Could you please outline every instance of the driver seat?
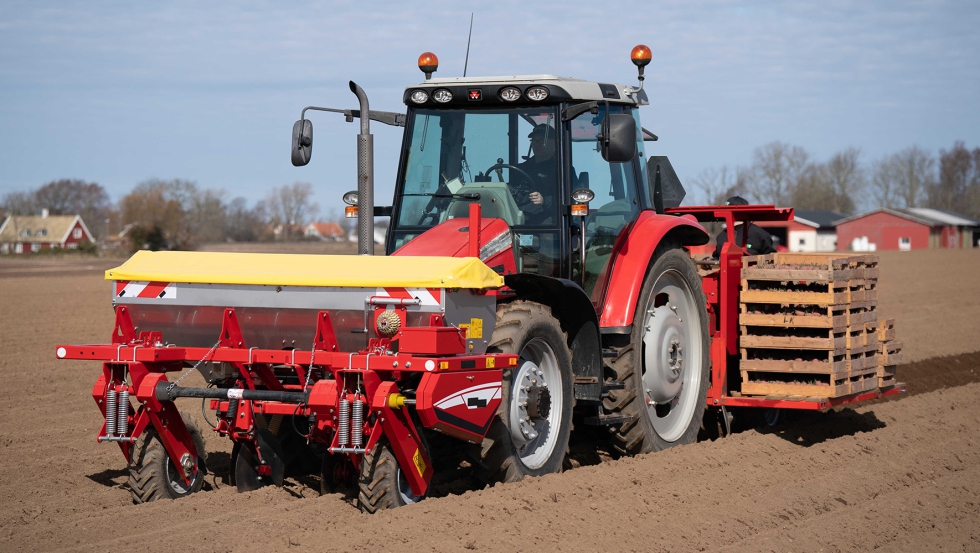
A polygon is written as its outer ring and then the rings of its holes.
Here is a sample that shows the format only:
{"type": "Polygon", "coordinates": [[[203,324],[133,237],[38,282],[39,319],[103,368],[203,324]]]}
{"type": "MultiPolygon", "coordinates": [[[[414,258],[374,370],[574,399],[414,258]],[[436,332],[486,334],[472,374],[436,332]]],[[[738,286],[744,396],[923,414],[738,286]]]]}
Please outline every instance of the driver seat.
{"type": "MultiPolygon", "coordinates": [[[[505,183],[473,183],[460,189],[459,193],[480,193],[480,202],[483,218],[501,218],[510,226],[523,224],[524,217],[522,212],[517,207],[505,183]]],[[[454,199],[439,221],[441,222],[449,219],[469,217],[469,206],[474,200],[454,199]]]]}

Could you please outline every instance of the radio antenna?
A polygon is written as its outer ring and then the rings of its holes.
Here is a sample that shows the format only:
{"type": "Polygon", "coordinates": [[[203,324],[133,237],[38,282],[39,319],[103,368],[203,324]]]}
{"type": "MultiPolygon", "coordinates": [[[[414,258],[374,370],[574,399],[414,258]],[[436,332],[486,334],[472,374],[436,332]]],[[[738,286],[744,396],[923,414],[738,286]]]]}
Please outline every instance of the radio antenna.
{"type": "Polygon", "coordinates": [[[473,17],[473,12],[471,12],[471,20],[470,24],[467,44],[466,55],[464,65],[464,70],[463,77],[465,77],[467,72],[468,62],[468,57],[470,49],[470,44],[472,35],[473,17]]]}

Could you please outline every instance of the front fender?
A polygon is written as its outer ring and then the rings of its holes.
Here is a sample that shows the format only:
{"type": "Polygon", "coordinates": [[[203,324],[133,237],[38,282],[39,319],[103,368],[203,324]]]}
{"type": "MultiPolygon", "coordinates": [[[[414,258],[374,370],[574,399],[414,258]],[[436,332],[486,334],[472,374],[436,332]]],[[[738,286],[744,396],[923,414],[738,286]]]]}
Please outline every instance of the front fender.
{"type": "Polygon", "coordinates": [[[687,246],[707,244],[710,240],[709,233],[691,216],[660,215],[652,211],[643,211],[613,255],[611,272],[601,309],[599,323],[601,329],[628,331],[627,328],[632,324],[637,301],[648,270],[652,263],[655,251],[665,239],[677,240],[681,245],[687,246]]]}

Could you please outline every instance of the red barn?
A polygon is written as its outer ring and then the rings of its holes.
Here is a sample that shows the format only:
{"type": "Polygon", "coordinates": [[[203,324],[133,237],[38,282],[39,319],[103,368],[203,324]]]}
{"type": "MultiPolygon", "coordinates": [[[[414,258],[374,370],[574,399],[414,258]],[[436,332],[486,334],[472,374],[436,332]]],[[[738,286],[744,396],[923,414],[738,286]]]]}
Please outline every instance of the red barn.
{"type": "Polygon", "coordinates": [[[929,249],[932,221],[907,213],[887,208],[881,208],[868,213],[853,216],[837,222],[837,237],[838,251],[846,251],[852,249],[865,249],[888,250],[929,249]]]}
{"type": "Polygon", "coordinates": [[[94,239],[79,215],[48,216],[45,209],[41,216],[8,216],[0,227],[0,254],[18,254],[36,252],[46,249],[77,249],[81,242],[94,242],[94,239]]]}

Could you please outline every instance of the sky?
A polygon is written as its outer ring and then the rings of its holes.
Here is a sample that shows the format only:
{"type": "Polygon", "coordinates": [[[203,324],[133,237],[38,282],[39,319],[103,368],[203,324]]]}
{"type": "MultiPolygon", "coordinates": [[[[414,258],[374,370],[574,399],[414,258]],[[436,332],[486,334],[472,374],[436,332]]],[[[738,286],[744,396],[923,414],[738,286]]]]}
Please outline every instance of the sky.
{"type": "MultiPolygon", "coordinates": [[[[776,140],[803,146],[819,160],[850,146],[860,147],[864,164],[915,144],[935,153],[961,139],[971,148],[980,145],[980,3],[935,1],[794,2],[652,1],[604,3],[499,1],[493,2],[289,2],[73,2],[4,0],[0,9],[0,194],[34,188],[61,177],[101,183],[115,202],[146,178],[183,179],[253,201],[262,200],[272,187],[300,181],[312,183],[324,215],[338,208],[343,192],[356,188],[356,126],[333,114],[313,113],[314,147],[311,164],[298,169],[289,163],[290,129],[305,105],[357,108],[348,80],[364,87],[374,109],[404,112],[402,90],[424,80],[415,63],[420,52],[433,51],[440,57],[438,77],[462,76],[470,14],[475,14],[467,76],[546,73],[634,85],[637,71],[628,58],[633,45],[645,43],[654,53],[645,84],[651,104],[640,109],[643,125],[661,139],[647,145],[647,155],[667,155],[683,183],[709,168],[750,164],[754,149],[776,140]]],[[[402,129],[374,123],[376,203],[392,197],[402,129]]]]}

